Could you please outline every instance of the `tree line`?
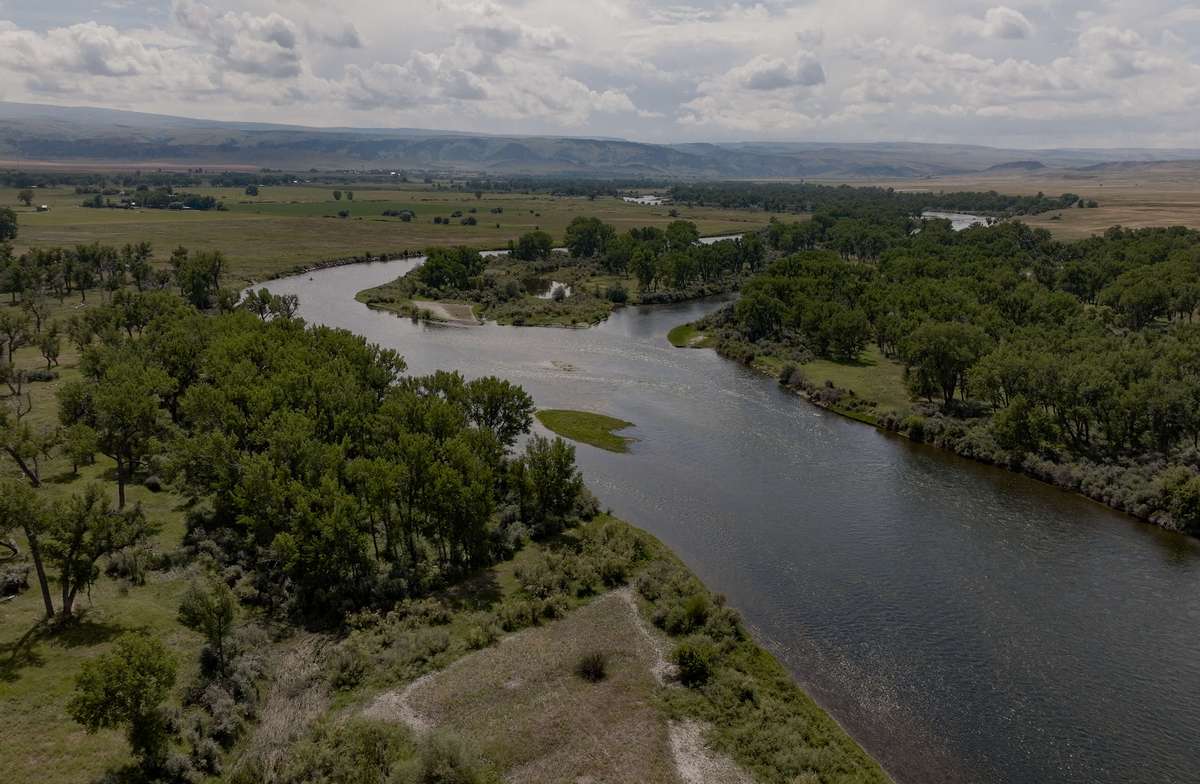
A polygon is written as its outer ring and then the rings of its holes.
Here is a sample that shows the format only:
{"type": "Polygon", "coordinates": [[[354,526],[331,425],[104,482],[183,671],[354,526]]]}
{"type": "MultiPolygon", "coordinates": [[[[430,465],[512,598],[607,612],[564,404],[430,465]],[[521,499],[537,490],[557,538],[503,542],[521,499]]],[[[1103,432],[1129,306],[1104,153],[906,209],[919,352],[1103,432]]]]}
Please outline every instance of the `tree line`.
{"type": "Polygon", "coordinates": [[[1200,481],[1195,475],[1200,437],[1200,326],[1194,319],[1200,300],[1200,233],[1187,229],[1110,229],[1102,235],[1075,242],[1056,241],[1048,232],[1012,222],[954,232],[947,221],[926,221],[916,233],[907,231],[908,223],[841,218],[808,228],[775,224],[764,232],[777,257],[743,287],[743,298],[709,324],[723,333],[727,352],[738,354],[737,343],[787,356],[855,360],[869,343],[903,364],[909,391],[916,398],[937,402],[943,413],[969,421],[987,421],[986,434],[1005,453],[1108,464],[1163,459],[1152,481],[1158,509],[1170,511],[1173,524],[1200,531],[1200,481]],[[844,241],[854,236],[878,239],[857,253],[844,241]],[[803,236],[806,249],[793,252],[796,236],[803,236]]]}
{"type": "Polygon", "coordinates": [[[778,212],[826,213],[835,217],[915,217],[926,211],[957,211],[1001,217],[1035,214],[1079,205],[1098,206],[1094,201],[1083,202],[1078,195],[1069,192],[1053,198],[1040,192],[1035,195],[1002,194],[995,191],[980,192],[906,191],[890,188],[808,183],[761,183],[716,182],[677,184],[670,188],[671,198],[679,204],[757,209],[778,212]]]}

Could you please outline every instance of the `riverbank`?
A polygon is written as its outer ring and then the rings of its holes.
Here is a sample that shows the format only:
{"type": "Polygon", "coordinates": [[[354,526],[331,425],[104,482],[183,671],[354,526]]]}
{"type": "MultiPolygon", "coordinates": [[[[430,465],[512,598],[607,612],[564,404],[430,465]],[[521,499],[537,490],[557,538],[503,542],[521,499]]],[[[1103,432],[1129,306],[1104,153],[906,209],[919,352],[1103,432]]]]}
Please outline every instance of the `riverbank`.
{"type": "Polygon", "coordinates": [[[622,453],[628,451],[628,445],[635,440],[630,437],[617,435],[615,431],[627,429],[635,425],[631,422],[600,414],[585,411],[542,409],[535,414],[538,421],[549,430],[560,436],[612,452],[622,453]]]}
{"type": "Polygon", "coordinates": [[[325,650],[319,665],[334,686],[324,718],[310,723],[312,743],[329,743],[318,731],[322,725],[366,720],[378,731],[396,727],[417,739],[437,734],[455,737],[481,772],[498,778],[538,781],[581,780],[691,782],[695,771],[723,773],[728,782],[813,780],[881,784],[890,780],[880,766],[797,685],[780,663],[753,640],[734,611],[712,593],[654,536],[605,514],[549,539],[527,544],[512,557],[442,594],[397,608],[394,619],[367,618],[325,650]]]}
{"type": "Polygon", "coordinates": [[[1058,455],[1015,453],[999,447],[991,431],[989,417],[980,416],[968,419],[946,415],[938,404],[908,399],[904,405],[876,379],[866,383],[869,389],[863,393],[863,385],[841,386],[827,380],[822,383],[813,376],[808,366],[836,364],[821,360],[800,365],[791,360],[764,354],[747,355],[694,328],[687,336],[692,346],[713,347],[717,354],[777,380],[780,386],[818,407],[894,435],[942,449],[964,458],[1018,473],[1063,490],[1077,494],[1165,530],[1188,534],[1167,512],[1161,475],[1168,465],[1164,459],[1148,461],[1125,457],[1106,463],[1083,460],[1060,460],[1058,455]]]}

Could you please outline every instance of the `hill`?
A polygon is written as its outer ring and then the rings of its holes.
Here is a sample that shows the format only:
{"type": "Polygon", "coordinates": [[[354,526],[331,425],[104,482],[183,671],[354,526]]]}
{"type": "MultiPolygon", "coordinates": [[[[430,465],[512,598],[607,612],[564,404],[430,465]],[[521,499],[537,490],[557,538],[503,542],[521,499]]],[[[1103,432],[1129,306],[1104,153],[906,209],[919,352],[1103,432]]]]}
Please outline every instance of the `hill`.
{"type": "Polygon", "coordinates": [[[1200,159],[1199,150],[1010,150],[971,145],[900,143],[761,142],[654,144],[607,138],[499,135],[423,129],[323,128],[275,124],[206,120],[103,109],[0,102],[0,160],[6,165],[102,165],[306,169],[383,169],[404,168],[465,173],[653,178],[658,179],[745,178],[910,179],[1029,167],[1034,161],[1046,167],[1075,168],[1120,163],[1200,159]]]}

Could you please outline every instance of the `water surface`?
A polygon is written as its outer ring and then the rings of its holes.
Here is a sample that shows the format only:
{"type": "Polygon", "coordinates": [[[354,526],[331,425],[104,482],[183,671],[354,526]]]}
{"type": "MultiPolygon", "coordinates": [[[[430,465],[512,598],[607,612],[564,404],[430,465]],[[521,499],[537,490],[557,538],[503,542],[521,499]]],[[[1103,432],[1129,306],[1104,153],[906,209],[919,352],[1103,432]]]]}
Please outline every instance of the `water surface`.
{"type": "Polygon", "coordinates": [[[1046,485],[896,438],[819,410],[780,390],[774,382],[705,350],[672,349],[665,332],[718,306],[714,302],[623,309],[598,328],[583,330],[417,324],[354,302],[356,291],[394,279],[419,261],[407,260],[334,268],[270,283],[273,292],[299,294],[304,318],[345,328],[400,351],[415,374],[453,368],[469,376],[496,374],[525,386],[540,407],[589,409],[634,422],[632,452],[620,455],[579,444],[576,455],[594,492],[618,515],[656,534],[744,615],[758,636],[834,716],[901,782],[1156,782],[1200,782],[1200,546],[1046,485]]]}

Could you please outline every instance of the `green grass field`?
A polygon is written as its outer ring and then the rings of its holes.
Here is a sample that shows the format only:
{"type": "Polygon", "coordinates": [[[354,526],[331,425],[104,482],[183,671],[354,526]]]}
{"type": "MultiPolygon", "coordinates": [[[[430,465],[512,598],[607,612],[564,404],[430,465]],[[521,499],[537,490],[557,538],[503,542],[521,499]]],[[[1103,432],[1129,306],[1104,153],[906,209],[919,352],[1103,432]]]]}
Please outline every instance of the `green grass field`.
{"type": "Polygon", "coordinates": [[[857,362],[847,363],[821,359],[801,365],[802,371],[812,384],[823,385],[827,380],[840,388],[853,390],[858,397],[875,402],[879,412],[895,411],[908,406],[912,402],[903,378],[903,366],[896,361],[883,356],[875,345],[871,343],[857,362]]]}
{"type": "MultiPolygon", "coordinates": [[[[241,283],[257,281],[320,261],[351,256],[422,250],[432,245],[467,245],[481,249],[498,248],[525,232],[542,228],[561,242],[566,225],[577,216],[596,216],[623,231],[636,226],[664,225],[675,219],[666,207],[632,205],[615,198],[560,197],[518,193],[487,194],[479,200],[473,194],[421,186],[393,188],[339,186],[341,191],[354,190],[355,199],[334,201],[332,186],[299,186],[263,187],[256,198],[236,188],[194,188],[189,191],[222,198],[226,211],[187,211],[94,209],[80,206],[85,197],[68,188],[37,189],[34,203],[50,206],[48,213],[12,204],[18,214],[19,232],[15,247],[18,252],[37,246],[68,246],[95,241],[115,245],[146,240],[154,245],[156,260],[165,262],[174,246],[225,252],[230,261],[230,277],[241,283]],[[433,217],[449,218],[456,210],[476,218],[478,225],[464,226],[454,217],[449,225],[433,224],[433,217]],[[381,215],[386,210],[411,210],[416,216],[411,222],[381,215]],[[350,212],[349,218],[336,217],[341,209],[350,212]]],[[[739,232],[764,225],[771,216],[761,211],[678,207],[679,217],[695,222],[703,235],[739,232]]]]}
{"type": "Polygon", "coordinates": [[[626,452],[632,438],[617,435],[614,431],[633,427],[633,423],[609,416],[590,412],[567,410],[544,409],[537,412],[536,417],[546,428],[563,437],[613,452],[626,452]]]}

